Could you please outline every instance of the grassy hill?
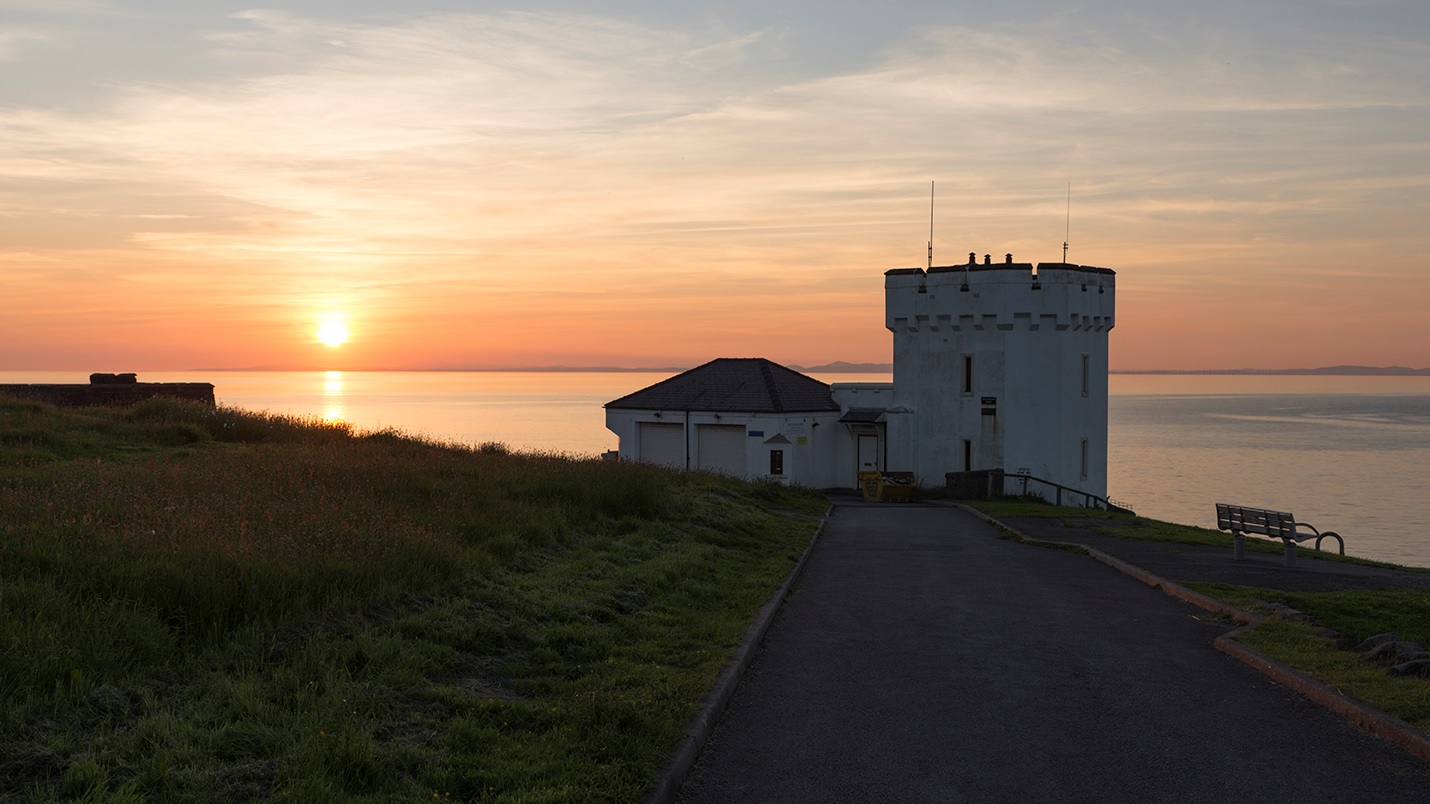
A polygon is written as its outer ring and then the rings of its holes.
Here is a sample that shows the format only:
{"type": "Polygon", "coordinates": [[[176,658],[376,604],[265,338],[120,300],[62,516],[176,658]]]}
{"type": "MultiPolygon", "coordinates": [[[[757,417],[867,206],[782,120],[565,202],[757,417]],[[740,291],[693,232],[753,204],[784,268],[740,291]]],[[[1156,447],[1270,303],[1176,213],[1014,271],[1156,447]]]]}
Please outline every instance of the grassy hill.
{"type": "Polygon", "coordinates": [[[389,431],[359,435],[340,425],[155,400],[127,410],[60,410],[0,397],[0,800],[163,801],[628,801],[640,799],[754,614],[788,572],[814,530],[825,502],[813,493],[645,466],[432,443],[389,431]]]}

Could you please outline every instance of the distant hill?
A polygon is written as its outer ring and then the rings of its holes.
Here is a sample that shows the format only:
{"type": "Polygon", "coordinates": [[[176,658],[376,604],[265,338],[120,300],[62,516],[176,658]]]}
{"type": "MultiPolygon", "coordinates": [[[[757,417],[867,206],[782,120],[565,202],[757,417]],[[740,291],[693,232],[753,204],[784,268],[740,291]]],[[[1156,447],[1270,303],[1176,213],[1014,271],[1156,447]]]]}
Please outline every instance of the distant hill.
{"type": "Polygon", "coordinates": [[[1304,375],[1339,376],[1430,376],[1430,368],[1414,369],[1401,366],[1378,367],[1360,366],[1332,366],[1330,367],[1291,369],[1219,369],[1195,370],[1111,370],[1110,374],[1205,375],[1304,375]]]}
{"type": "Polygon", "coordinates": [[[894,369],[891,363],[852,363],[841,361],[837,361],[829,364],[807,367],[795,365],[789,365],[791,369],[802,372],[847,373],[890,373],[894,369]]]}

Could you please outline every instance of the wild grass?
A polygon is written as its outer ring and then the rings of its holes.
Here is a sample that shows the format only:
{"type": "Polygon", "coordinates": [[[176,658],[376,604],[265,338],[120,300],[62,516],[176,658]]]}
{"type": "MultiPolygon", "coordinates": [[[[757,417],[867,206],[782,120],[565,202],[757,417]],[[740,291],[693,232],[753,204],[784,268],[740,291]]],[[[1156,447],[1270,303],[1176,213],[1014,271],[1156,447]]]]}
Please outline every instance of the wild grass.
{"type": "Polygon", "coordinates": [[[321,422],[154,400],[128,410],[62,410],[0,398],[0,801],[409,801],[443,799],[505,801],[627,801],[641,797],[756,610],[785,576],[812,532],[824,500],[809,492],[645,466],[425,442],[394,432],[364,434],[321,422]]]}

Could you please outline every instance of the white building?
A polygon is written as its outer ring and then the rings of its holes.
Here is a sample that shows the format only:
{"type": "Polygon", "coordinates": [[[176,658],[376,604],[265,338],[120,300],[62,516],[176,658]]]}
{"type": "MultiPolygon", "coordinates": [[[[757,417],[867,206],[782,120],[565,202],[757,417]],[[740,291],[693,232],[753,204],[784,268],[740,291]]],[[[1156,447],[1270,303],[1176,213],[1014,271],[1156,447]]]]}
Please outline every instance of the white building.
{"type": "Polygon", "coordinates": [[[891,469],[912,470],[924,483],[941,481],[945,473],[1000,468],[1011,474],[1029,475],[1101,497],[1106,497],[1108,334],[1114,324],[1115,274],[1111,270],[1058,263],[1038,265],[1013,263],[1011,254],[1000,264],[975,264],[972,253],[968,265],[886,272],[886,325],[894,335],[893,405],[886,416],[891,469]]]}
{"type": "Polygon", "coordinates": [[[823,383],[763,359],[717,360],[606,405],[608,427],[620,437],[620,457],[689,468],[705,468],[751,477],[771,477],[815,487],[856,487],[859,470],[911,471],[924,486],[943,485],[947,473],[992,470],[1046,482],[1011,481],[1044,493],[1059,486],[1101,498],[1106,497],[1108,334],[1114,324],[1115,276],[1112,270],[1066,264],[992,263],[987,255],[979,265],[971,253],[968,265],[886,271],[886,326],[893,334],[893,383],[823,383]]]}
{"type": "Polygon", "coordinates": [[[831,396],[829,385],[762,358],[720,358],[606,404],[606,424],[619,438],[621,459],[645,461],[678,468],[707,470],[753,478],[767,478],[814,487],[832,487],[839,482],[829,470],[829,456],[836,446],[840,409],[831,396]]]}

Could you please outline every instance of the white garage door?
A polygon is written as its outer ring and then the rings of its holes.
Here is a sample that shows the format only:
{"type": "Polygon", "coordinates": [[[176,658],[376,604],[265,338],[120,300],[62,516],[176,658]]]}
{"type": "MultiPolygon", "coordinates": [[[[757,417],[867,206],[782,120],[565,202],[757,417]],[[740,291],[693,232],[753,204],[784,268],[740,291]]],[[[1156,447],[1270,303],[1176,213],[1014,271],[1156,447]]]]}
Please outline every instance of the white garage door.
{"type": "Polygon", "coordinates": [[[746,452],[746,433],[744,425],[697,425],[698,462],[699,468],[742,477],[747,473],[746,452]]]}
{"type": "Polygon", "coordinates": [[[639,459],[643,461],[672,467],[685,468],[686,462],[684,431],[684,424],[646,423],[639,423],[639,459]]]}

